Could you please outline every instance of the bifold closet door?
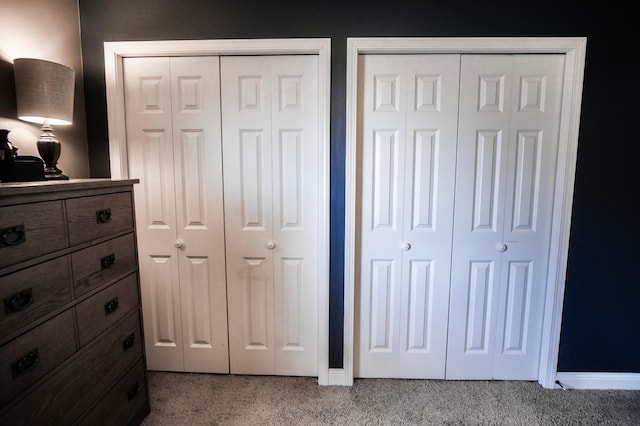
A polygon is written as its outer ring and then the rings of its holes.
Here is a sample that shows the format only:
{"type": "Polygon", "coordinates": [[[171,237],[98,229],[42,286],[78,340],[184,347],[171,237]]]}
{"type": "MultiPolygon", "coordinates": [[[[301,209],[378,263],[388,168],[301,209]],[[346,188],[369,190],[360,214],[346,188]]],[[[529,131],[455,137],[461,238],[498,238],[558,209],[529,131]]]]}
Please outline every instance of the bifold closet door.
{"type": "Polygon", "coordinates": [[[358,207],[361,219],[358,237],[357,308],[355,375],[359,377],[412,377],[462,379],[514,379],[531,380],[537,378],[551,227],[564,62],[564,55],[362,55],[360,59],[358,146],[360,163],[358,207]]]}
{"type": "Polygon", "coordinates": [[[228,373],[227,307],[226,303],[220,105],[219,59],[215,57],[175,58],[124,58],[124,69],[127,141],[130,176],[141,180],[134,188],[144,326],[148,369],[159,370],[228,373]]]}
{"type": "Polygon", "coordinates": [[[361,163],[359,208],[361,216],[359,245],[360,259],[356,280],[359,284],[357,310],[355,374],[359,377],[444,378],[446,353],[450,273],[458,109],[459,55],[434,55],[410,56],[360,55],[359,69],[363,70],[359,88],[362,119],[358,129],[358,147],[361,163]]]}
{"type": "Polygon", "coordinates": [[[317,310],[318,198],[318,160],[320,156],[318,140],[318,56],[301,55],[297,56],[221,57],[225,216],[230,360],[231,373],[243,374],[317,375],[318,314],[317,310]]]}
{"type": "Polygon", "coordinates": [[[463,55],[461,65],[459,136],[456,185],[450,317],[447,360],[447,379],[504,379],[535,380],[538,376],[542,324],[550,238],[564,66],[564,55],[463,55]]]}

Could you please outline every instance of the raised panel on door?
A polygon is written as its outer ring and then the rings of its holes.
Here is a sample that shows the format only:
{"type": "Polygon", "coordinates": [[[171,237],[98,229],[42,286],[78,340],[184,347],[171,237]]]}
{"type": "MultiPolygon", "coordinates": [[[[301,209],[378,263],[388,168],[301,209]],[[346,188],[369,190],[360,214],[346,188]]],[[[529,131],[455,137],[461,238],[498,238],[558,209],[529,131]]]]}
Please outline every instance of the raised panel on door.
{"type": "Polygon", "coordinates": [[[455,217],[449,332],[446,376],[450,379],[535,379],[537,374],[550,227],[561,93],[562,57],[558,55],[463,55],[461,70],[461,93],[455,217]]]}
{"type": "Polygon", "coordinates": [[[134,188],[139,242],[140,273],[148,367],[153,370],[209,372],[228,373],[228,363],[225,284],[224,279],[224,231],[223,226],[218,61],[216,57],[201,58],[126,58],[124,64],[129,169],[131,177],[140,178],[140,184],[134,188]]]}
{"type": "Polygon", "coordinates": [[[317,134],[317,58],[313,56],[275,56],[271,57],[226,57],[221,60],[225,211],[230,360],[231,373],[257,374],[317,375],[317,286],[318,160],[319,156],[317,134]]]}
{"type": "Polygon", "coordinates": [[[173,126],[177,244],[180,267],[180,285],[184,363],[184,371],[216,373],[228,373],[227,303],[226,298],[224,227],[220,101],[219,57],[171,58],[173,126]]]}
{"type": "Polygon", "coordinates": [[[123,62],[124,72],[126,124],[130,176],[141,180],[134,189],[142,303],[144,320],[144,329],[147,363],[149,369],[156,370],[182,371],[184,364],[182,341],[179,277],[179,262],[174,245],[177,233],[174,175],[174,157],[171,92],[170,58],[125,58],[123,62]]]}
{"type": "Polygon", "coordinates": [[[356,281],[360,284],[357,289],[356,363],[355,375],[359,377],[398,377],[443,378],[446,349],[446,336],[455,159],[459,60],[459,55],[392,56],[366,55],[359,58],[364,75],[359,87],[362,116],[358,134],[359,145],[361,198],[358,202],[361,218],[358,246],[360,258],[356,281]]]}

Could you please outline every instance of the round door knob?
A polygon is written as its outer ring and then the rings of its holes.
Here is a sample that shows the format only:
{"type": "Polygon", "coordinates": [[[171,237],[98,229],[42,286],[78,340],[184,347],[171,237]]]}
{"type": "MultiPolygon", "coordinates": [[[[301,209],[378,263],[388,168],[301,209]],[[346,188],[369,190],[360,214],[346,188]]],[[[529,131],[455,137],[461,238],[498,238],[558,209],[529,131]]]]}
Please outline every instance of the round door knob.
{"type": "Polygon", "coordinates": [[[503,252],[507,251],[508,247],[505,243],[498,243],[496,247],[499,252],[503,252]]]}
{"type": "Polygon", "coordinates": [[[176,242],[174,244],[175,247],[179,249],[182,249],[184,246],[184,241],[180,240],[176,240],[176,242]]]}
{"type": "Polygon", "coordinates": [[[266,247],[271,250],[272,248],[273,250],[276,246],[276,244],[275,242],[270,240],[266,243],[266,247]]]}
{"type": "Polygon", "coordinates": [[[401,250],[406,251],[410,250],[411,248],[411,244],[407,242],[404,242],[400,244],[400,246],[401,250]]]}

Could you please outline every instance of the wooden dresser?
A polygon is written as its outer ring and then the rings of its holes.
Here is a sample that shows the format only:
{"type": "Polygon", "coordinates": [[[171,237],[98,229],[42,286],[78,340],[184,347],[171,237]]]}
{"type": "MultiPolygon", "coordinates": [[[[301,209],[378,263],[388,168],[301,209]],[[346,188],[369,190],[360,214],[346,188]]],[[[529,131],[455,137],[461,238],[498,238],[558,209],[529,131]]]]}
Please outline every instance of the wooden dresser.
{"type": "Polygon", "coordinates": [[[14,184],[0,183],[0,328],[0,425],[73,424],[139,424],[149,411],[149,404],[140,307],[140,294],[133,205],[133,186],[138,180],[83,179],[79,180],[14,184]]]}

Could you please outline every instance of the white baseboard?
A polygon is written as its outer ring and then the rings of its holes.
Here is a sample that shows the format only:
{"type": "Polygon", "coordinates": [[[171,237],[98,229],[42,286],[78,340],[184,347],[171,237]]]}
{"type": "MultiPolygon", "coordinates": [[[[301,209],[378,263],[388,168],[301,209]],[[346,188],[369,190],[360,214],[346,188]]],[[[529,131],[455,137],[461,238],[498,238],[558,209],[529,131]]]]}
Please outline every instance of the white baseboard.
{"type": "Polygon", "coordinates": [[[599,373],[577,372],[557,372],[556,379],[560,382],[561,386],[567,389],[605,389],[628,390],[640,390],[640,373],[599,373]]]}
{"type": "Polygon", "coordinates": [[[328,385],[343,386],[347,386],[345,371],[344,369],[330,368],[328,375],[328,385]]]}
{"type": "MultiPolygon", "coordinates": [[[[617,390],[640,390],[640,373],[600,373],[578,372],[558,372],[555,379],[560,382],[561,386],[566,389],[583,389],[604,390],[608,389],[617,390]]],[[[348,386],[344,369],[330,369],[328,373],[328,385],[333,386],[348,386]]]]}

